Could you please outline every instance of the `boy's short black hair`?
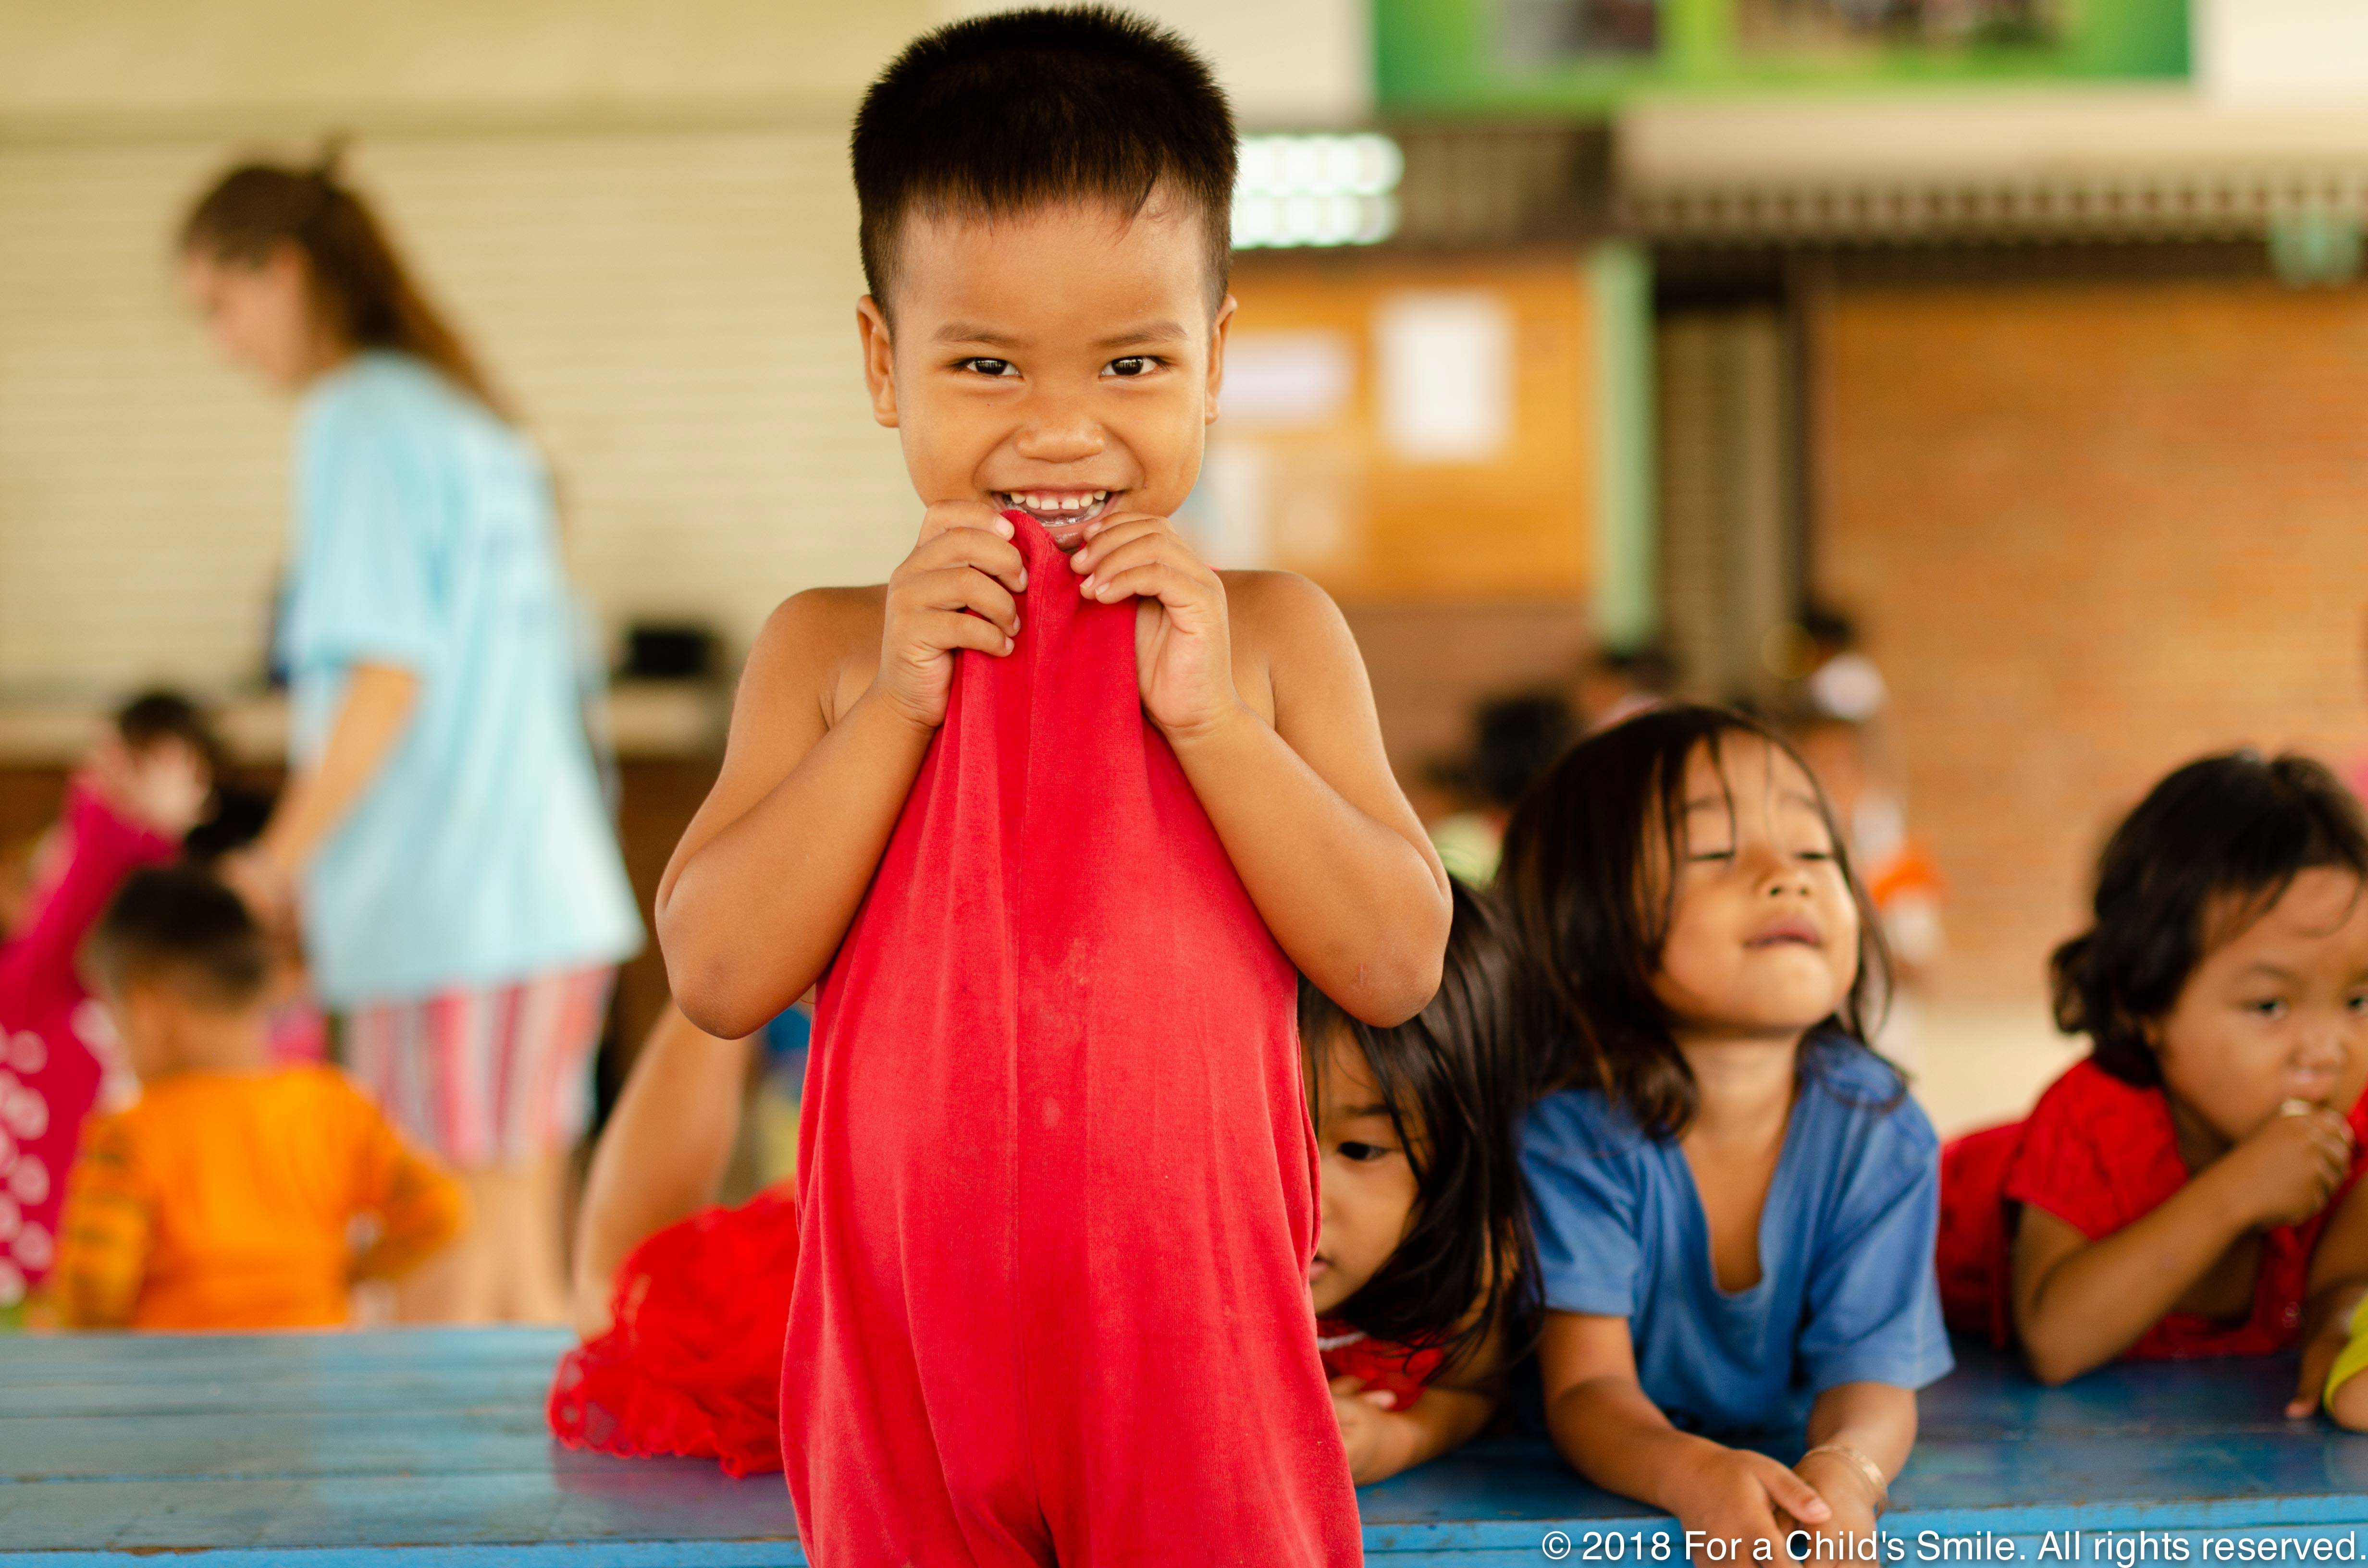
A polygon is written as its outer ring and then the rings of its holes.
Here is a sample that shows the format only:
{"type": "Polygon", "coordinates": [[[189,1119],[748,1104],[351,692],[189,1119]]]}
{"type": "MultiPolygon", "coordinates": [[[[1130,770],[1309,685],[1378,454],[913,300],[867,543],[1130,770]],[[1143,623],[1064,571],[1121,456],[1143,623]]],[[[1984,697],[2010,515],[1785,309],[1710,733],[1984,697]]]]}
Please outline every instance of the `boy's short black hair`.
{"type": "Polygon", "coordinates": [[[268,985],[271,960],[267,938],[238,896],[214,878],[185,867],[142,869],[128,878],[93,930],[86,950],[89,965],[104,989],[119,992],[137,983],[158,981],[172,985],[199,1006],[233,1012],[255,1005],[268,985]]]}
{"type": "Polygon", "coordinates": [[[2205,956],[2236,933],[2212,925],[2228,915],[2247,924],[2274,904],[2302,871],[2321,868],[2341,869],[2368,884],[2368,834],[2358,801],[2326,767],[2307,757],[2287,754],[2270,760],[2247,750],[2200,758],[2166,776],[2116,828],[2100,857],[2089,929],[2057,949],[2051,959],[2054,1010],[2059,1028],[2089,1037],[2097,1066],[2126,1083],[2151,1087],[2161,1082],[2152,1035],[2205,956]]]}
{"type": "Polygon", "coordinates": [[[887,312],[898,232],[912,210],[992,217],[1065,199],[1101,199],[1133,216],[1164,183],[1198,211],[1203,223],[1214,309],[1229,276],[1236,142],[1229,106],[1205,62],[1172,30],[1111,7],[1095,6],[1015,10],[948,24],[915,40],[871,86],[856,116],[852,143],[863,270],[870,293],[887,312]]]}

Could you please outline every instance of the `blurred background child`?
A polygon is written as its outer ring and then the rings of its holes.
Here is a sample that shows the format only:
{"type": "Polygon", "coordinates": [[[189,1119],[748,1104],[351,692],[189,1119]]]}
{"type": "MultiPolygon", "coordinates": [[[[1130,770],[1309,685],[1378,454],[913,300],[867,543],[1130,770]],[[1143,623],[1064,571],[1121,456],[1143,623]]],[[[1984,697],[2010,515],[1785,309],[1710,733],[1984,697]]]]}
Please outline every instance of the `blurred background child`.
{"type": "Polygon", "coordinates": [[[335,1326],[347,1322],[356,1281],[400,1276],[451,1240],[465,1215],[458,1184],[403,1142],[381,1114],[336,1072],[318,1066],[272,1067],[267,1054],[265,1007],[272,964],[266,938],[236,894],[197,870],[148,869],[130,877],[90,937],[90,966],[141,1085],[137,1103],[91,1119],[69,1185],[52,1293],[67,1326],[158,1329],[253,1329],[335,1326]],[[357,1247],[357,1221],[373,1233],[357,1247]]]}
{"type": "Polygon", "coordinates": [[[1491,699],[1480,705],[1473,714],[1473,741],[1466,759],[1449,769],[1451,779],[1470,801],[1463,809],[1429,824],[1430,837],[1450,874],[1474,887],[1485,888],[1495,879],[1505,824],[1521,796],[1578,735],[1571,710],[1557,693],[1520,693],[1491,699]]]}
{"type": "Polygon", "coordinates": [[[1521,1026],[1547,1050],[1547,1094],[1522,1134],[1545,1310],[1538,1356],[1550,1431],[1558,1448],[1588,1480],[1673,1512],[1685,1528],[1783,1550],[1793,1523],[1868,1551],[1876,1517],[1916,1438],[1916,1392],[1952,1367],[1931,1268],[1939,1180],[1937,1139],[1899,1074],[1868,1048],[1867,1004],[1879,991],[1880,944],[1831,812],[1798,757],[1770,731],[1725,710],[1679,706],[1651,710],[1583,742],[1530,793],[1509,828],[1501,879],[1521,954],[1516,989],[1521,1026]],[[1793,1467],[1723,1438],[1797,1427],[1805,1419],[1809,1449],[1793,1467]]]}
{"type": "Polygon", "coordinates": [[[208,811],[220,770],[221,749],[194,704],[175,694],[154,691],[125,705],[69,780],[61,821],[39,842],[17,915],[0,934],[0,1311],[14,1307],[42,1282],[53,1256],[65,1180],[85,1119],[97,1103],[107,1077],[112,1034],[89,1001],[74,959],[87,931],[132,870],[171,860],[208,811]]]}
{"type": "Polygon", "coordinates": [[[1506,1364],[1525,1350],[1534,1324],[1534,1277],[1515,1134],[1526,1077],[1506,1015],[1509,959],[1492,907],[1458,882],[1440,992],[1414,1019],[1385,1029],[1357,1021],[1303,979],[1298,1017],[1319,1147],[1321,1225],[1309,1282],[1319,1343],[1355,1481],[1378,1482],[1461,1446],[1485,1428],[1501,1403],[1506,1364]]]}
{"type": "Polygon", "coordinates": [[[2036,1376],[2058,1383],[2112,1360],[2265,1355],[2306,1346],[2290,1415],[2315,1409],[2354,1301],[2368,1285],[2368,1199],[2359,1199],[2362,1089],[2368,1075],[2368,847],[2357,801],[2325,767],[2306,758],[2237,753],[2199,759],[2165,778],[2114,831],[2098,863],[2090,929],[2056,949],[2052,971],[2059,1027],[2089,1039],[2092,1051],[2047,1087],[2027,1120],[1955,1140],[1946,1154],[1941,1272],[1953,1324],[2019,1342],[2036,1376]]]}
{"type": "Polygon", "coordinates": [[[1575,673],[1570,687],[1571,705],[1582,728],[1588,733],[1609,728],[1669,699],[1677,688],[1679,672],[1675,656],[1658,642],[1626,647],[1602,646],[1591,653],[1575,673]]]}

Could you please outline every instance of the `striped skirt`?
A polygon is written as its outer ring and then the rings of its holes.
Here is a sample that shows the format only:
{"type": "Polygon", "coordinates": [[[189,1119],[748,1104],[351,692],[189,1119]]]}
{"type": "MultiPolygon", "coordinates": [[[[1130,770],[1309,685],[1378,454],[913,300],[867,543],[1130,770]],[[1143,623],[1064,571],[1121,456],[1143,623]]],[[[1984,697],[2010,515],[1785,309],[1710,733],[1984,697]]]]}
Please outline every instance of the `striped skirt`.
{"type": "Polygon", "coordinates": [[[449,1164],[462,1167],[526,1165],[572,1143],[587,1126],[590,1108],[590,1062],[602,1033],[615,969],[605,965],[546,973],[508,984],[448,991],[425,999],[363,1006],[345,1017],[344,1044],[347,1069],[408,1137],[449,1164]]]}

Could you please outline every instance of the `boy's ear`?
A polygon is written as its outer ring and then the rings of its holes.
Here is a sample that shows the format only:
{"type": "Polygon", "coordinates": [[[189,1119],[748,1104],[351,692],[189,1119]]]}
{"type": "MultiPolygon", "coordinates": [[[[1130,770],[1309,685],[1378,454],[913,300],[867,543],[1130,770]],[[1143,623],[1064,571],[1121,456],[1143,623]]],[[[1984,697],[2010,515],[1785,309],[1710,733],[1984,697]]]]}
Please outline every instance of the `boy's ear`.
{"type": "Polygon", "coordinates": [[[875,422],[892,429],[899,425],[894,377],[893,347],[883,312],[873,296],[866,295],[858,300],[857,317],[867,385],[872,403],[875,422]]]}
{"type": "Polygon", "coordinates": [[[1207,376],[1204,422],[1212,423],[1218,417],[1224,349],[1231,322],[1237,308],[1236,298],[1228,292],[1219,306],[1212,323],[1207,376]]]}

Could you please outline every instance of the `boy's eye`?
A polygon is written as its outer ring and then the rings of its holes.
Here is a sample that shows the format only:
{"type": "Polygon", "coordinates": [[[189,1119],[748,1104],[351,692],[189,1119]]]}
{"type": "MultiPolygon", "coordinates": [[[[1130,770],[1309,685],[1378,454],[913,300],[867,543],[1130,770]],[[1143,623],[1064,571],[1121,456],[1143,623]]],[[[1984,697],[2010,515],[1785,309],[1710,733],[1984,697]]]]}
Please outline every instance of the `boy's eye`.
{"type": "Polygon", "coordinates": [[[2246,1010],[2264,1018],[2272,1020],[2283,1017],[2288,1010],[2287,1003],[2282,998],[2264,998],[2246,1004],[2246,1010]]]}
{"type": "Polygon", "coordinates": [[[985,376],[997,377],[1017,374],[1016,367],[1008,361],[997,358],[980,357],[968,358],[961,361],[958,368],[985,376]]]}
{"type": "Polygon", "coordinates": [[[1369,1163],[1385,1158],[1395,1151],[1366,1142],[1350,1141],[1341,1142],[1337,1148],[1343,1158],[1354,1163],[1369,1163]]]}
{"type": "Polygon", "coordinates": [[[1836,858],[1831,850],[1823,848],[1800,851],[1799,858],[1804,861],[1818,862],[1831,861],[1836,858]]]}
{"type": "Polygon", "coordinates": [[[2368,1013],[2368,993],[2354,994],[2348,999],[2347,1006],[2356,1013],[2368,1013]]]}
{"type": "Polygon", "coordinates": [[[1121,378],[1133,378],[1147,374],[1159,364],[1156,358],[1147,356],[1128,356],[1112,360],[1105,368],[1110,373],[1121,378]]]}
{"type": "Polygon", "coordinates": [[[1687,858],[1691,863],[1730,861],[1736,857],[1732,848],[1697,850],[1691,852],[1687,858]]]}

